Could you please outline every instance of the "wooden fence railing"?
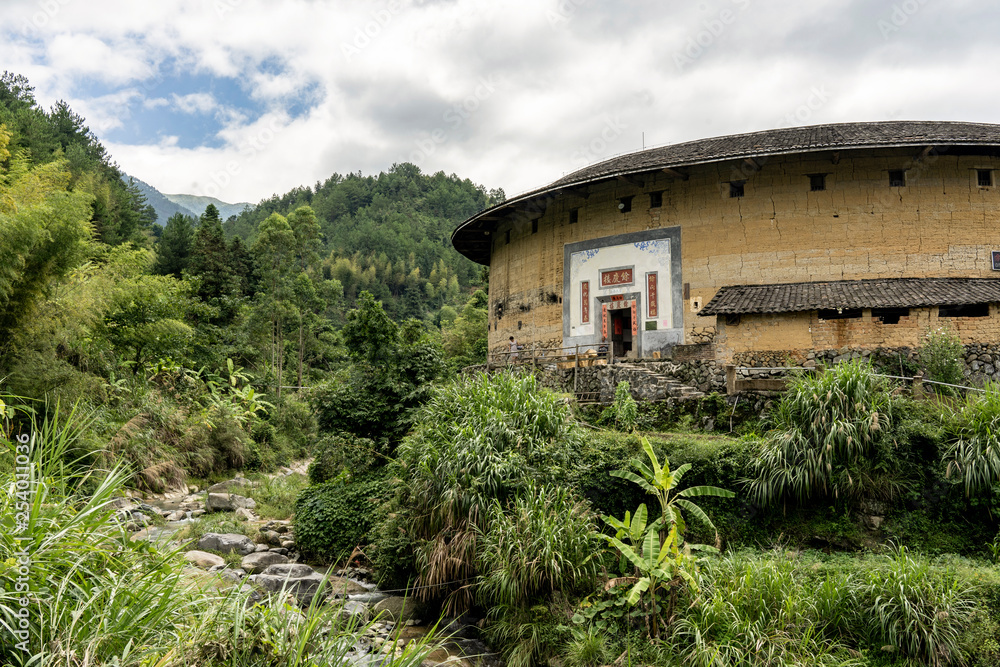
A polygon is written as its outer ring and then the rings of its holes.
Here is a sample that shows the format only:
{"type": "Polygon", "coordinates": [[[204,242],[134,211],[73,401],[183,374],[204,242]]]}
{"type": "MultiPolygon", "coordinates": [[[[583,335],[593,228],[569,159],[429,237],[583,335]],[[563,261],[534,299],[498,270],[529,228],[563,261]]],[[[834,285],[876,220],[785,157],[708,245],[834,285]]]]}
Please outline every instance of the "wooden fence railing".
{"type": "Polygon", "coordinates": [[[612,360],[610,345],[604,353],[597,350],[592,346],[580,345],[574,346],[548,347],[535,347],[503,352],[494,352],[489,354],[487,366],[488,370],[505,367],[523,365],[530,365],[536,368],[544,364],[554,364],[558,368],[565,370],[573,369],[573,392],[578,393],[578,385],[577,370],[582,367],[603,366],[610,364],[612,360]]]}

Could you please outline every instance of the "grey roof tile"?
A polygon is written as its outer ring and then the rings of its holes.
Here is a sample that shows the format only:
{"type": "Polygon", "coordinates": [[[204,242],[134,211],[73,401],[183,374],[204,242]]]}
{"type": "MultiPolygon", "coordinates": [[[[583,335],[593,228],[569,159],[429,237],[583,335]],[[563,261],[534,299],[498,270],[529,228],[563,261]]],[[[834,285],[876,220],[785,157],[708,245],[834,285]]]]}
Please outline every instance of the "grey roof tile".
{"type": "Polygon", "coordinates": [[[978,278],[899,278],[887,279],[726,286],[721,288],[698,314],[704,316],[735,314],[758,314],[796,312],[826,309],[916,307],[1000,302],[1000,279],[978,278]]]}

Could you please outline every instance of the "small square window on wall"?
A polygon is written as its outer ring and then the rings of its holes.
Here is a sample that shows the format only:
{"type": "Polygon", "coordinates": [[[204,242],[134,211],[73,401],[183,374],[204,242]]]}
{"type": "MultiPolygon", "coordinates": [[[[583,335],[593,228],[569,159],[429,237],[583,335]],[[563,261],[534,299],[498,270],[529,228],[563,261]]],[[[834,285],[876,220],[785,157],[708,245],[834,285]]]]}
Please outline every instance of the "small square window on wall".
{"type": "Polygon", "coordinates": [[[872,308],[871,312],[873,320],[877,320],[886,325],[891,325],[898,324],[901,317],[905,317],[909,316],[909,308],[872,308]]]}
{"type": "Polygon", "coordinates": [[[569,212],[569,224],[577,224],[579,217],[579,209],[571,209],[569,212]]]}
{"type": "Polygon", "coordinates": [[[862,317],[863,313],[862,309],[839,308],[837,309],[822,309],[818,310],[818,319],[823,320],[853,319],[862,317]]]}
{"type": "Polygon", "coordinates": [[[904,170],[891,170],[888,172],[889,176],[889,187],[905,187],[906,183],[904,170]]]}
{"type": "Polygon", "coordinates": [[[992,170],[988,169],[977,169],[977,182],[979,187],[993,187],[992,170]]]}
{"type": "Polygon", "coordinates": [[[532,220],[531,234],[536,234],[538,231],[538,226],[539,222],[538,219],[536,219],[532,220]]]}
{"type": "Polygon", "coordinates": [[[623,213],[627,213],[631,211],[632,199],[634,198],[631,196],[619,198],[618,210],[623,213]]]}
{"type": "Polygon", "coordinates": [[[745,181],[739,180],[741,181],[733,181],[729,182],[729,198],[742,198],[744,195],[744,189],[745,181]]]}
{"type": "Polygon", "coordinates": [[[511,234],[510,230],[506,230],[505,235],[505,244],[509,244],[511,239],[511,234]]]}
{"type": "Polygon", "coordinates": [[[808,175],[810,183],[810,191],[822,191],[826,190],[826,180],[825,182],[826,174],[824,173],[819,173],[817,174],[810,174],[808,175]]]}
{"type": "Polygon", "coordinates": [[[662,192],[649,192],[650,202],[650,208],[660,208],[662,205],[662,192]]]}

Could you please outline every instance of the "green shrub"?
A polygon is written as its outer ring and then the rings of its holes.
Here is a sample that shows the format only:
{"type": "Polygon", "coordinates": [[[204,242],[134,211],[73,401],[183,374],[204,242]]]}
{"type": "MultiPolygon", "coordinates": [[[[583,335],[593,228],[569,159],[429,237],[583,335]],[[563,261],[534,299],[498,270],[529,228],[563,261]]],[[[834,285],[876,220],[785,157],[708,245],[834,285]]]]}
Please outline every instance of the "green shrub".
{"type": "Polygon", "coordinates": [[[269,422],[261,420],[255,420],[252,425],[251,430],[251,437],[254,442],[260,445],[272,445],[275,439],[276,431],[273,425],[269,422]]]}
{"type": "Polygon", "coordinates": [[[278,446],[285,460],[281,461],[279,465],[286,465],[289,458],[301,458],[305,456],[311,443],[315,438],[317,431],[317,422],[309,403],[293,394],[285,394],[278,405],[270,410],[269,422],[274,428],[273,444],[278,446]]]}
{"type": "Polygon", "coordinates": [[[611,472],[621,468],[622,463],[641,453],[641,443],[638,435],[617,433],[613,431],[601,431],[589,435],[584,439],[579,456],[571,473],[571,484],[582,497],[589,501],[594,511],[600,515],[623,516],[625,512],[634,510],[639,504],[647,501],[646,493],[627,480],[612,476],[611,472]]]}
{"type": "Polygon", "coordinates": [[[332,480],[343,474],[350,475],[364,475],[383,465],[385,460],[376,450],[375,443],[369,439],[357,437],[349,432],[323,435],[318,441],[314,450],[314,461],[309,465],[309,482],[316,484],[332,480]]]}
{"type": "Polygon", "coordinates": [[[363,479],[331,481],[307,487],[295,502],[295,535],[297,545],[303,553],[324,562],[335,563],[349,556],[355,547],[362,545],[366,539],[379,504],[379,498],[383,488],[382,478],[374,477],[363,479]]]}
{"type": "Polygon", "coordinates": [[[636,402],[631,395],[629,381],[618,382],[615,391],[614,403],[606,409],[603,418],[611,421],[618,430],[629,432],[635,430],[638,418],[638,410],[636,402]]]}
{"type": "Polygon", "coordinates": [[[489,511],[495,500],[505,504],[529,487],[532,482],[542,485],[562,485],[578,457],[580,436],[572,422],[568,406],[555,394],[538,386],[534,376],[517,377],[509,373],[464,378],[437,390],[428,403],[416,414],[415,431],[401,444],[395,468],[397,496],[394,502],[414,543],[422,588],[418,594],[427,599],[453,594],[448,602],[450,609],[462,609],[472,602],[472,587],[450,584],[477,576],[477,529],[486,530],[489,511]]]}
{"type": "MultiPolygon", "coordinates": [[[[928,379],[938,382],[958,385],[963,383],[965,367],[964,362],[964,348],[958,335],[948,327],[926,332],[924,345],[920,350],[920,361],[927,373],[928,379]]],[[[936,392],[950,395],[956,393],[953,388],[932,385],[936,392]]]]}
{"type": "Polygon", "coordinates": [[[747,482],[748,493],[759,503],[768,505],[787,500],[803,502],[809,499],[829,497],[842,499],[868,497],[889,499],[901,492],[907,482],[893,464],[891,452],[893,444],[889,436],[892,411],[890,388],[886,379],[875,375],[868,364],[856,361],[843,363],[816,376],[804,374],[793,379],[781,399],[773,417],[774,429],[764,437],[752,479],[747,482]]]}

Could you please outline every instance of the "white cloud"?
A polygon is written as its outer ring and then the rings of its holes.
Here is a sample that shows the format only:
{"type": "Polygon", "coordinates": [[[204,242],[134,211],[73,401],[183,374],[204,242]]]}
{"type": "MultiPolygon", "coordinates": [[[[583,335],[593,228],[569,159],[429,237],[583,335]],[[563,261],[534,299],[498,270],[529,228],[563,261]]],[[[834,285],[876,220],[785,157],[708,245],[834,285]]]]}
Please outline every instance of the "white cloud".
{"type": "Polygon", "coordinates": [[[894,5],[862,2],[764,3],[757,0],[707,0],[678,6],[645,0],[623,3],[577,0],[446,1],[174,0],[151,3],[111,0],[96,3],[79,0],[45,0],[58,9],[32,24],[44,2],[16,0],[1,6],[0,60],[31,78],[44,105],[64,97],[94,125],[110,128],[129,122],[128,105],[156,108],[170,102],[189,114],[212,114],[221,125],[218,148],[180,148],[191,141],[165,141],[154,135],[134,144],[108,143],[108,149],[127,171],[167,191],[205,194],[214,188],[224,201],[259,199],[339,173],[382,170],[401,159],[414,159],[423,170],[452,172],[510,193],[538,187],[590,161],[641,148],[644,132],[647,146],[786,125],[886,118],[1000,121],[1000,105],[991,85],[999,19],[982,3],[921,4],[887,35],[878,26],[894,5]],[[259,109],[236,108],[218,91],[175,92],[160,89],[167,64],[185,73],[236,78],[259,109]],[[76,93],[79,78],[97,79],[113,90],[87,100],[76,93]],[[293,120],[290,113],[296,103],[307,108],[293,120]]]}
{"type": "Polygon", "coordinates": [[[192,93],[183,96],[175,94],[172,95],[173,105],[182,112],[188,114],[207,114],[217,109],[218,103],[213,95],[208,93],[192,93]]]}

